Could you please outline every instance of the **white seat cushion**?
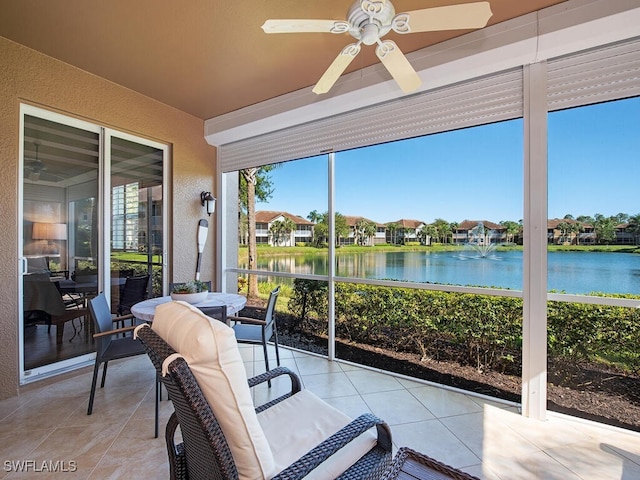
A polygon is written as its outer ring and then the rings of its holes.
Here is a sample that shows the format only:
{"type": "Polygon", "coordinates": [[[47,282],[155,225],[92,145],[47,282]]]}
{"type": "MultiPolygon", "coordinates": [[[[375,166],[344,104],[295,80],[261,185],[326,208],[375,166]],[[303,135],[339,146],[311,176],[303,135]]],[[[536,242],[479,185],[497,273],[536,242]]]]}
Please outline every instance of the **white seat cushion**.
{"type": "MultiPolygon", "coordinates": [[[[258,414],[258,419],[271,448],[274,457],[276,472],[281,471],[323,441],[349,423],[351,419],[307,390],[303,390],[295,395],[258,414]]],[[[370,430],[358,437],[333,455],[308,475],[304,480],[334,480],[376,445],[377,436],[370,430]]]]}
{"type": "Polygon", "coordinates": [[[222,322],[210,318],[194,307],[184,302],[170,302],[157,306],[152,327],[170,346],[184,357],[217,419],[225,436],[237,467],[240,480],[249,479],[253,480],[271,478],[275,473],[275,464],[271,450],[256,415],[243,362],[239,352],[233,330],[222,322]]]}

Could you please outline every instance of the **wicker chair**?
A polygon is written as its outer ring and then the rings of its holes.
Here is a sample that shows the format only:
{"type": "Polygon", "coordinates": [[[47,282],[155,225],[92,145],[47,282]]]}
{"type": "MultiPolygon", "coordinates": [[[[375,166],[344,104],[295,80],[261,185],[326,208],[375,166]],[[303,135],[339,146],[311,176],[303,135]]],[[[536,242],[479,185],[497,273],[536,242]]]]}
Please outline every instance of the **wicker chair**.
{"type": "MultiPolygon", "coordinates": [[[[162,371],[166,358],[173,355],[164,367],[167,373],[162,379],[175,409],[166,426],[166,440],[170,464],[170,479],[238,479],[238,466],[234,461],[228,440],[186,361],[149,326],[145,325],[138,328],[136,332],[158,372],[162,371]],[[175,436],[179,425],[183,443],[175,444],[175,436]]],[[[355,438],[375,426],[377,431],[377,443],[374,438],[374,446],[342,474],[337,478],[344,479],[378,479],[391,463],[391,434],[387,425],[371,414],[364,414],[322,442],[271,478],[275,480],[304,478],[330,456],[339,451],[355,438]]],[[[284,366],[270,371],[248,380],[248,387],[253,387],[272,379],[282,376],[290,378],[291,388],[286,394],[254,409],[258,413],[275,407],[274,411],[286,404],[277,405],[298,394],[302,398],[299,378],[284,366]]]]}

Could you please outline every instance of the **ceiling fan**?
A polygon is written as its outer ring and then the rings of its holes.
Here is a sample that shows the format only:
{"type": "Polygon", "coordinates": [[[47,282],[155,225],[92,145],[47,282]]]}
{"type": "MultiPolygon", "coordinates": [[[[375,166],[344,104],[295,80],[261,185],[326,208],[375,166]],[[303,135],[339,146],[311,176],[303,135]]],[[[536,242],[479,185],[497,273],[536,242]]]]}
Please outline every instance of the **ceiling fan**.
{"type": "Polygon", "coordinates": [[[377,44],[376,54],[403,91],[407,93],[415,90],[421,85],[421,80],[405,56],[393,40],[380,40],[391,30],[399,34],[434,31],[483,28],[492,15],[489,2],[485,1],[421,9],[397,14],[390,0],[356,0],[349,9],[346,20],[282,19],[269,19],[261,26],[265,33],[290,33],[313,32],[342,34],[347,32],[358,41],[345,46],[314,87],[312,91],[317,94],[327,93],[359,52],[362,44],[367,45],[377,44]]]}
{"type": "Polygon", "coordinates": [[[47,167],[45,163],[38,158],[39,146],[41,145],[37,142],[33,143],[35,150],[35,159],[27,160],[25,159],[24,169],[25,167],[26,178],[34,182],[41,181],[39,180],[57,182],[63,178],[47,172],[47,167]]]}

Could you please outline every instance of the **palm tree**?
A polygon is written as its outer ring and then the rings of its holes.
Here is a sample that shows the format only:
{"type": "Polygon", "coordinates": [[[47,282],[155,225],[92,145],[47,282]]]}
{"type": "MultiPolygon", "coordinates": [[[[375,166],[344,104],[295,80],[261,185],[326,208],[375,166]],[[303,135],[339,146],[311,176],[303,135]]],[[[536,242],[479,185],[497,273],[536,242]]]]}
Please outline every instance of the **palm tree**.
{"type": "Polygon", "coordinates": [[[508,221],[500,221],[500,225],[504,226],[506,238],[507,243],[513,243],[515,235],[519,233],[521,227],[518,222],[512,221],[506,220],[508,221]]]}
{"type": "Polygon", "coordinates": [[[557,225],[557,229],[559,230],[561,235],[560,236],[559,243],[563,243],[565,242],[568,235],[572,228],[571,224],[570,223],[565,221],[566,222],[561,222],[557,225]]]}
{"type": "Polygon", "coordinates": [[[594,218],[590,216],[581,215],[576,218],[577,221],[582,223],[585,224],[593,225],[595,222],[594,218]]]}
{"type": "Polygon", "coordinates": [[[290,241],[290,243],[293,247],[294,243],[291,239],[291,235],[296,229],[296,225],[290,218],[286,217],[282,221],[282,231],[283,235],[287,237],[290,241]]]}
{"type": "Polygon", "coordinates": [[[272,239],[273,245],[276,246],[280,245],[281,242],[284,235],[284,221],[278,220],[272,223],[269,229],[269,233],[272,239]]]}
{"type": "MultiPolygon", "coordinates": [[[[257,168],[241,169],[241,177],[245,179],[246,189],[247,229],[248,241],[248,269],[253,270],[257,268],[257,251],[256,238],[255,215],[255,188],[257,181],[257,168]]],[[[258,280],[256,275],[248,275],[248,287],[247,298],[258,299],[258,280]]]]}
{"type": "Polygon", "coordinates": [[[323,216],[317,210],[313,210],[308,214],[306,218],[310,221],[315,224],[319,223],[322,219],[323,216]]]}
{"type": "MultiPolygon", "coordinates": [[[[273,190],[268,172],[274,168],[274,164],[258,168],[254,167],[240,170],[240,191],[239,200],[241,212],[246,211],[247,226],[246,230],[248,238],[248,267],[251,271],[257,268],[257,247],[256,242],[255,207],[256,196],[261,201],[265,201],[272,196],[273,190]]],[[[256,275],[249,275],[248,288],[247,295],[248,299],[258,299],[258,280],[256,275]]]]}
{"type": "Polygon", "coordinates": [[[269,228],[269,235],[274,246],[277,246],[280,232],[280,221],[276,221],[272,222],[269,228]]]}
{"type": "Polygon", "coordinates": [[[398,230],[400,227],[398,223],[394,222],[387,225],[387,229],[391,234],[391,240],[394,245],[397,243],[396,235],[398,230]]]}
{"type": "Polygon", "coordinates": [[[411,227],[408,227],[403,229],[403,243],[406,244],[407,242],[407,238],[411,236],[415,236],[416,232],[416,229],[411,227]]]}
{"type": "Polygon", "coordinates": [[[271,235],[273,240],[274,246],[278,246],[284,244],[286,246],[292,242],[286,242],[291,240],[291,233],[295,231],[296,225],[292,220],[286,217],[282,220],[278,220],[272,223],[269,231],[271,235]]]}
{"type": "MultiPolygon", "coordinates": [[[[355,226],[354,232],[355,242],[360,245],[364,245],[367,243],[367,239],[370,240],[375,236],[376,231],[376,227],[375,223],[365,219],[359,219],[355,226]]],[[[373,245],[372,241],[368,242],[373,245]]]]}
{"type": "Polygon", "coordinates": [[[424,227],[423,228],[422,230],[426,232],[426,234],[430,237],[429,240],[429,245],[431,245],[431,241],[433,238],[437,238],[438,232],[436,227],[432,224],[429,224],[424,227]]]}
{"type": "Polygon", "coordinates": [[[343,237],[348,236],[349,232],[349,228],[345,216],[336,211],[334,220],[335,236],[336,247],[340,245],[340,239],[343,237]]]}
{"type": "Polygon", "coordinates": [[[373,240],[377,232],[377,226],[374,222],[368,221],[365,226],[364,229],[364,233],[366,237],[370,239],[370,245],[373,246],[374,244],[374,240],[373,240]]]}
{"type": "Polygon", "coordinates": [[[445,243],[447,237],[450,233],[452,234],[450,223],[445,220],[440,218],[434,220],[433,224],[437,230],[438,234],[437,235],[440,243],[445,243]]]}
{"type": "Polygon", "coordinates": [[[579,221],[576,221],[573,225],[572,232],[575,233],[576,242],[576,246],[580,244],[580,235],[585,229],[584,225],[579,221]]]}
{"type": "MultiPolygon", "coordinates": [[[[324,241],[329,242],[329,213],[325,212],[321,217],[321,219],[318,224],[314,228],[314,232],[316,245],[320,245],[324,241]]],[[[349,229],[345,216],[336,211],[334,219],[335,235],[334,241],[337,247],[340,243],[340,239],[349,234],[349,229]]]]}
{"type": "Polygon", "coordinates": [[[628,214],[624,213],[620,212],[622,213],[619,213],[613,217],[618,224],[621,224],[628,223],[629,219],[630,218],[628,214]]]}
{"type": "Polygon", "coordinates": [[[452,222],[449,224],[450,230],[450,235],[451,243],[453,243],[453,236],[459,226],[459,223],[457,222],[452,222]]]}
{"type": "Polygon", "coordinates": [[[328,221],[324,220],[326,219],[322,215],[318,222],[314,227],[314,242],[316,246],[320,247],[323,243],[328,242],[328,221]]]}
{"type": "Polygon", "coordinates": [[[423,227],[416,232],[419,240],[423,245],[430,245],[430,239],[436,236],[437,232],[434,226],[426,223],[423,227]]]}
{"type": "Polygon", "coordinates": [[[601,214],[596,214],[595,217],[594,227],[598,243],[603,244],[610,244],[615,240],[616,234],[615,235],[616,226],[618,223],[616,217],[606,217],[601,214]]]}

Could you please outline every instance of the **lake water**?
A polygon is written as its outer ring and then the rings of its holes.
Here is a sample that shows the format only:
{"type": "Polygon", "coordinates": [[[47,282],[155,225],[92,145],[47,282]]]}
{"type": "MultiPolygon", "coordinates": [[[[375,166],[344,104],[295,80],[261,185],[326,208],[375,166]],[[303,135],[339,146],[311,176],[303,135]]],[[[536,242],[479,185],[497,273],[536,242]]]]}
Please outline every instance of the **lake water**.
{"type": "MultiPolygon", "coordinates": [[[[337,257],[337,276],[373,279],[390,279],[403,281],[493,287],[522,290],[523,264],[521,251],[494,252],[484,259],[471,252],[383,252],[341,253],[337,257]]],[[[548,252],[548,289],[579,294],[595,292],[640,294],[640,255],[621,253],[575,252],[548,252]]],[[[259,258],[258,268],[279,272],[327,275],[327,255],[286,255],[259,258]]]]}

